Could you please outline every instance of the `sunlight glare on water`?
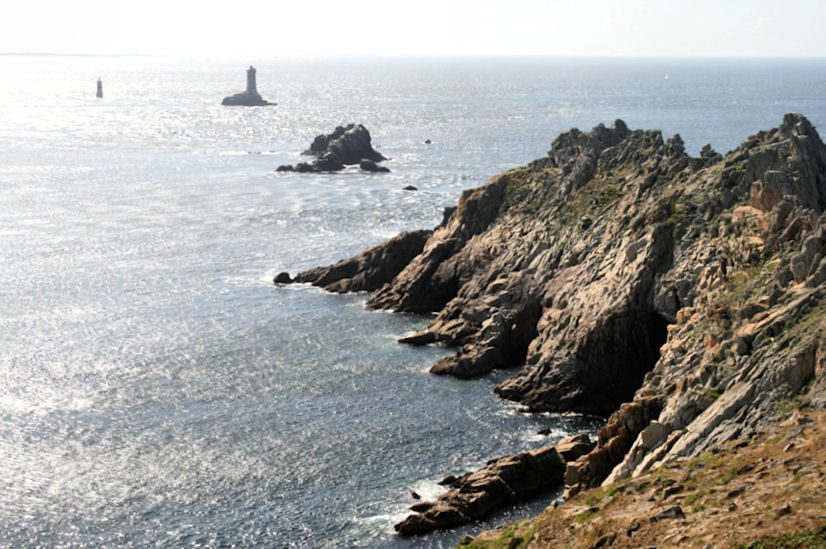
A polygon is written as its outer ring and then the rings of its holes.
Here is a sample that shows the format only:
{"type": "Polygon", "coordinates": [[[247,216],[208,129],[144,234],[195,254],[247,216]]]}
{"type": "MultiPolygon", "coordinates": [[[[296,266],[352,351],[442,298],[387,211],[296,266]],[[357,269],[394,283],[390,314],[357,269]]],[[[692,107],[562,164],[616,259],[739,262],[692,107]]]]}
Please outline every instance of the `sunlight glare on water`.
{"type": "MultiPolygon", "coordinates": [[[[801,111],[816,125],[826,120],[824,62],[439,59],[257,60],[259,92],[278,106],[252,109],[220,107],[220,98],[243,89],[247,60],[227,61],[126,57],[0,57],[0,302],[0,546],[110,546],[445,547],[456,544],[457,531],[404,541],[392,535],[392,524],[404,516],[413,491],[435,498],[439,479],[481,466],[488,458],[549,444],[570,433],[595,430],[599,421],[575,416],[520,414],[516,405],[498,400],[491,391],[508,371],[470,382],[431,376],[426,370],[450,350],[397,345],[399,335],[425,327],[430,318],[365,311],[365,295],[338,296],[303,286],[274,287],[272,275],[334,262],[403,231],[435,226],[465,188],[478,186],[495,174],[544,155],[558,132],[624,118],[631,128],[661,127],[667,136],[679,131],[692,155],[707,141],[723,153],[754,131],[778,125],[785,111],[801,111]],[[314,136],[351,121],[366,124],[392,173],[372,176],[353,168],[334,174],[276,174],[278,164],[296,164],[314,136]],[[94,98],[96,78],[103,79],[104,99],[94,98]]],[[[539,511],[556,493],[463,530],[488,527],[539,511]]]]}

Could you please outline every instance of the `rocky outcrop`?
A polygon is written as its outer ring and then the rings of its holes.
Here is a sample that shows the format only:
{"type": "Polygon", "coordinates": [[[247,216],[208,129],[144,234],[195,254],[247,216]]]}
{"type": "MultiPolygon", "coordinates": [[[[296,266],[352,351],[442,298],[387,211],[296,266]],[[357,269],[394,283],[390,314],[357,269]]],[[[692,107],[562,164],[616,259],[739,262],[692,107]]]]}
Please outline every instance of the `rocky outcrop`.
{"type": "Polygon", "coordinates": [[[564,461],[555,448],[551,446],[542,449],[495,459],[482,469],[462,476],[451,483],[451,488],[436,501],[418,503],[412,507],[417,512],[394,526],[399,535],[409,536],[425,534],[434,530],[452,528],[485,517],[504,506],[528,498],[561,485],[564,469],[564,461]]]}
{"type": "Polygon", "coordinates": [[[281,273],[276,283],[302,282],[321,287],[329,291],[340,293],[360,291],[373,291],[388,283],[415,257],[421,253],[425,243],[432,231],[421,230],[403,233],[380,245],[370,248],[353,258],[343,260],[329,267],[321,267],[300,273],[293,280],[285,273],[281,273]]]}
{"type": "Polygon", "coordinates": [[[223,98],[222,103],[223,106],[273,106],[277,104],[264,100],[258,92],[250,93],[245,91],[223,98]]]}
{"type": "Polygon", "coordinates": [[[614,482],[762,431],[776,422],[789,399],[805,399],[811,406],[824,407],[826,380],[826,285],[826,148],[811,123],[799,114],[788,114],[778,128],[757,133],[724,157],[706,146],[696,158],[689,157],[678,134],[665,140],[659,131],[631,131],[620,121],[585,132],[572,130],[555,138],[548,156],[495,177],[482,187],[464,192],[457,206],[397,275],[374,291],[367,306],[396,311],[437,313],[429,328],[401,340],[413,345],[437,343],[457,348],[457,352],[434,365],[434,373],[468,377],[482,375],[494,368],[515,368],[515,374],[495,389],[500,396],[523,403],[530,411],[575,411],[609,416],[595,449],[566,465],[569,494],[604,481],[614,482]]]}
{"type": "Polygon", "coordinates": [[[276,171],[317,172],[328,172],[341,170],[348,165],[360,165],[362,170],[372,172],[389,172],[389,169],[376,163],[387,159],[373,149],[369,132],[362,124],[350,124],[346,126],[339,126],[330,134],[317,136],[309,148],[301,154],[317,157],[312,163],[299,163],[295,166],[283,165],[278,167],[276,171]]]}
{"type": "Polygon", "coordinates": [[[359,164],[363,158],[377,162],[387,159],[372,148],[371,137],[368,130],[362,124],[350,124],[346,126],[338,126],[332,133],[325,135],[318,135],[308,149],[302,153],[320,158],[332,152],[344,165],[352,165],[359,164]]]}

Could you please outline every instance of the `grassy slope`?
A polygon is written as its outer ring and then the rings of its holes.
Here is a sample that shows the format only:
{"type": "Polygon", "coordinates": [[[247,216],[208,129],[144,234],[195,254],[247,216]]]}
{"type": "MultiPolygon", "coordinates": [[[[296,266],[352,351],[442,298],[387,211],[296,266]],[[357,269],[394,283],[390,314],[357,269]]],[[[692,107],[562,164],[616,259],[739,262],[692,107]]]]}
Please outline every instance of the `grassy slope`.
{"type": "Polygon", "coordinates": [[[751,439],[736,441],[692,460],[684,459],[636,478],[583,492],[557,508],[550,508],[534,519],[515,523],[481,535],[466,547],[625,547],[629,548],[681,546],[688,547],[826,547],[826,412],[796,408],[803,403],[790,401],[786,420],[775,429],[751,439]],[[652,517],[677,506],[685,516],[654,521],[652,517]]]}

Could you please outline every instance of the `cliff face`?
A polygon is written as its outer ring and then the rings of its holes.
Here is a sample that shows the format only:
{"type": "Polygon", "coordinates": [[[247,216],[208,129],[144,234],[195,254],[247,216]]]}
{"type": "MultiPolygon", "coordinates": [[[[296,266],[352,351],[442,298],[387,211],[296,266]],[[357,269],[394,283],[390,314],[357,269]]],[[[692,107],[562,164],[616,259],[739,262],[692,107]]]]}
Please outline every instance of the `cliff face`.
{"type": "MultiPolygon", "coordinates": [[[[367,306],[398,311],[439,313],[427,330],[402,339],[409,344],[438,343],[457,347],[457,355],[441,359],[432,372],[467,377],[482,375],[494,368],[518,368],[514,376],[496,388],[496,393],[536,411],[575,411],[610,415],[595,450],[568,465],[566,480],[571,494],[582,488],[635,475],[679,457],[693,456],[724,442],[752,435],[779,420],[782,404],[797,396],[820,408],[826,406],[823,329],[826,316],[826,235],[822,213],[826,207],[826,149],[812,125],[801,115],[788,114],[778,128],[753,135],[724,158],[706,146],[697,159],[688,156],[678,135],[664,141],[659,131],[630,131],[622,121],[584,133],[574,129],[557,137],[547,157],[495,177],[483,187],[465,192],[456,207],[391,281],[376,289],[367,306]]],[[[363,288],[356,272],[331,282],[329,269],[317,269],[298,278],[344,291],[363,288]]]]}

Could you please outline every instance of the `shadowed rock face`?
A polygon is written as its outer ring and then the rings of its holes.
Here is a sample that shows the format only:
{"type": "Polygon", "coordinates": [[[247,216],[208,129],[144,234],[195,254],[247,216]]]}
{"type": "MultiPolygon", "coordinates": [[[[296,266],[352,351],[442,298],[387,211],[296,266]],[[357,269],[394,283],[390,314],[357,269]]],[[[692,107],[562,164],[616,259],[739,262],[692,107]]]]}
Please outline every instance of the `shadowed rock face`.
{"type": "Polygon", "coordinates": [[[497,176],[481,188],[466,191],[445,222],[434,230],[418,253],[387,283],[375,290],[367,306],[397,311],[438,313],[428,329],[402,339],[409,344],[441,343],[458,351],[434,365],[434,373],[471,377],[498,368],[517,368],[514,376],[500,384],[495,392],[537,411],[575,411],[610,415],[594,450],[567,465],[569,493],[604,480],[619,480],[682,456],[693,456],[715,445],[760,431],[777,419],[779,404],[801,394],[814,406],[825,407],[826,247],[826,149],[812,125],[800,114],[788,114],[778,128],[757,133],[724,157],[705,146],[698,158],[689,157],[678,134],[665,141],[659,131],[631,131],[620,121],[585,133],[574,129],[555,138],[548,156],[497,176]]]}

